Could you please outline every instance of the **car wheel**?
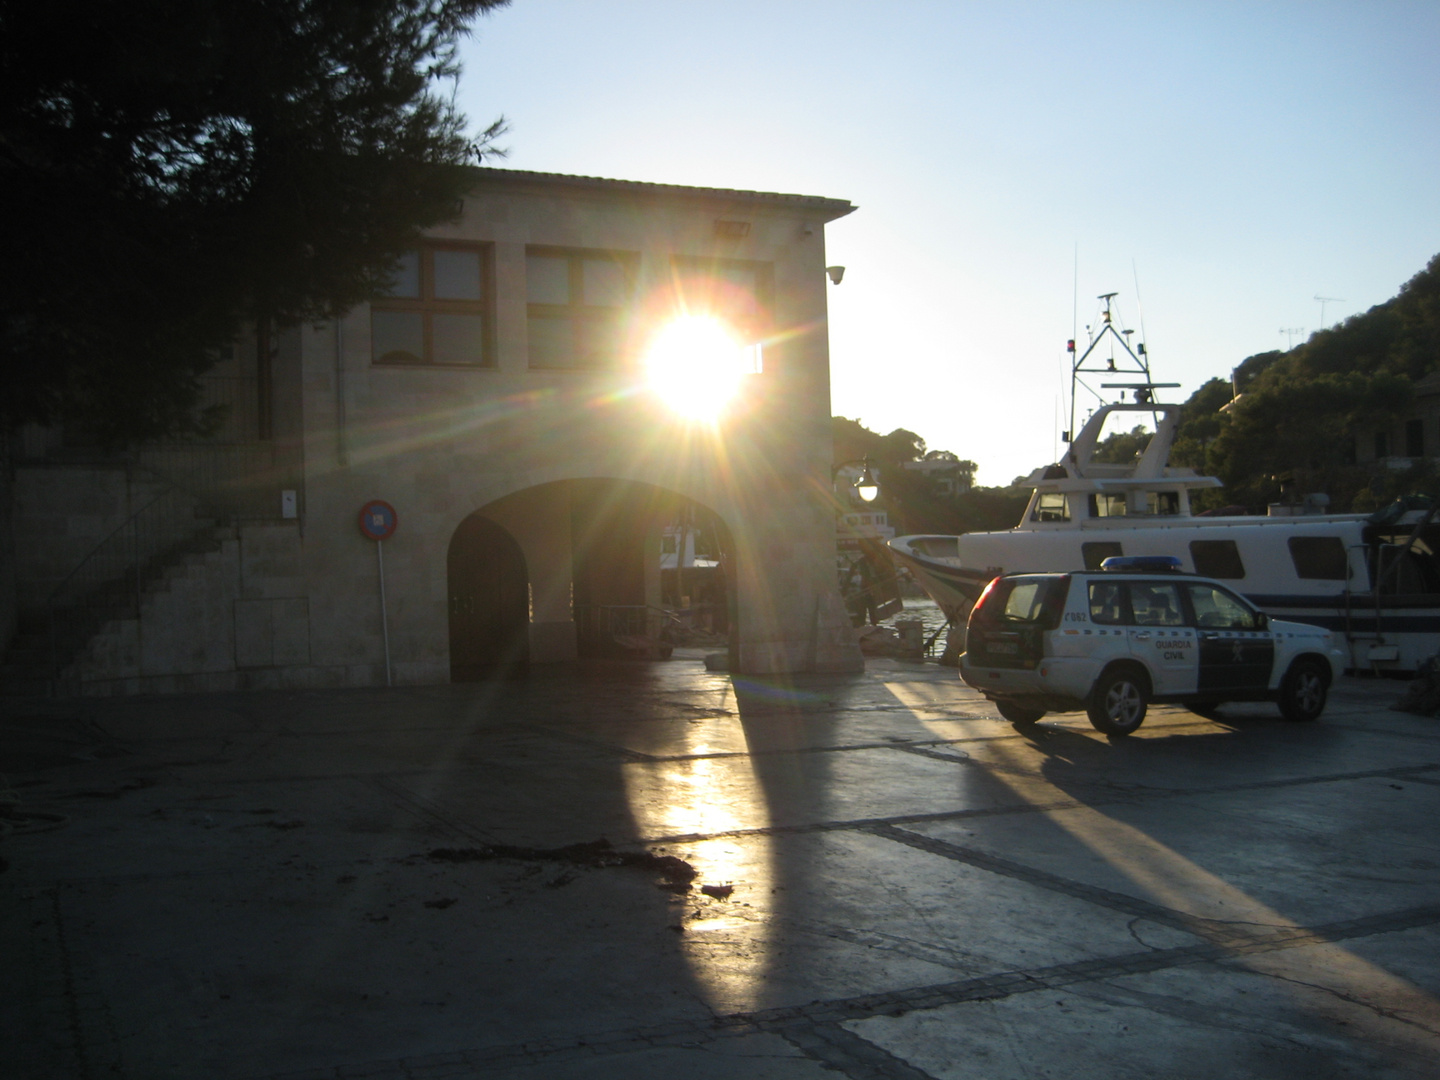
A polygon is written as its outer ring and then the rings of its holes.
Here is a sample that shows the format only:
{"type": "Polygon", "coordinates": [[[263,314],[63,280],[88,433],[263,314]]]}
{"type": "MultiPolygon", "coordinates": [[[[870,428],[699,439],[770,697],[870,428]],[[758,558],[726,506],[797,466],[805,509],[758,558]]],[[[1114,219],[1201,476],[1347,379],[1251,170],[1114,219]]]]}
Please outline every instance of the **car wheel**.
{"type": "Polygon", "coordinates": [[[1202,702],[1188,705],[1188,709],[1194,714],[1206,719],[1214,720],[1219,718],[1224,702],[1202,702]]]}
{"type": "Polygon", "coordinates": [[[1034,724],[1046,715],[1045,711],[1022,706],[1013,702],[1000,700],[995,702],[996,707],[1002,717],[1013,724],[1020,725],[1034,724]]]}
{"type": "Polygon", "coordinates": [[[1300,659],[1293,664],[1282,681],[1280,690],[1279,707],[1283,716],[1290,721],[1312,721],[1319,717],[1326,704],[1329,680],[1329,672],[1321,662],[1310,659],[1300,659]]]}
{"type": "Polygon", "coordinates": [[[1114,736],[1129,735],[1141,726],[1145,718],[1148,701],[1148,688],[1141,675],[1129,668],[1118,668],[1104,673],[1093,687],[1087,706],[1087,713],[1092,724],[1099,732],[1114,736]]]}

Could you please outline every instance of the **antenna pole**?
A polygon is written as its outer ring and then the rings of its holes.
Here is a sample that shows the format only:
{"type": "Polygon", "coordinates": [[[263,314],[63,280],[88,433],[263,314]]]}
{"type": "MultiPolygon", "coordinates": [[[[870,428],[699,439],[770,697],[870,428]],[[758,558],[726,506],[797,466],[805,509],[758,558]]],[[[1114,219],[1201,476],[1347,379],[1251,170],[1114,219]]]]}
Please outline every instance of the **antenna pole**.
{"type": "MultiPolygon", "coordinates": [[[[1078,336],[1078,240],[1074,245],[1072,299],[1072,342],[1077,342],[1078,336]]],[[[1069,388],[1070,401],[1068,434],[1072,443],[1075,436],[1075,412],[1076,408],[1075,393],[1075,377],[1072,369],[1071,382],[1069,388]]],[[[1073,370],[1075,355],[1072,347],[1072,354],[1070,358],[1073,370]]]]}
{"type": "Polygon", "coordinates": [[[1344,298],[1338,298],[1322,296],[1317,294],[1313,299],[1321,304],[1321,329],[1327,329],[1328,325],[1325,320],[1325,308],[1327,303],[1333,303],[1344,302],[1344,298]]]}

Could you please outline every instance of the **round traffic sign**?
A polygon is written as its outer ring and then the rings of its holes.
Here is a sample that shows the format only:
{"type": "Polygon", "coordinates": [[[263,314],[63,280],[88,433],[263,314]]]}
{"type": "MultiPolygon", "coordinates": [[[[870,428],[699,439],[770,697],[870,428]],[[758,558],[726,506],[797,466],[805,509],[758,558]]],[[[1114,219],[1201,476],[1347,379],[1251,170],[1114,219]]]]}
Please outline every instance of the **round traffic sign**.
{"type": "Polygon", "coordinates": [[[394,533],[398,524],[398,516],[393,506],[382,500],[371,500],[362,507],[359,516],[359,524],[362,534],[375,541],[382,541],[391,537],[394,533]]]}

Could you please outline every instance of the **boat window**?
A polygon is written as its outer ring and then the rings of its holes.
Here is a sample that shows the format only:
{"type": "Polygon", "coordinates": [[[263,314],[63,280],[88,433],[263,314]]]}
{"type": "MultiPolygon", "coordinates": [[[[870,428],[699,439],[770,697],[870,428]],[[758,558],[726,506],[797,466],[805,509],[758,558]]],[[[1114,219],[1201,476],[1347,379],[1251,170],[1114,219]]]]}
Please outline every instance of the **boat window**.
{"type": "Polygon", "coordinates": [[[1128,512],[1127,500],[1124,494],[1110,493],[1094,493],[1089,495],[1090,517],[1104,517],[1123,516],[1128,512]]]}
{"type": "Polygon", "coordinates": [[[1146,513],[1154,515],[1177,515],[1179,511],[1179,493],[1174,491],[1152,491],[1146,493],[1146,513]]]}
{"type": "Polygon", "coordinates": [[[1091,621],[1105,625],[1118,625],[1128,622],[1127,611],[1127,600],[1125,583],[1116,581],[1090,582],[1089,589],[1089,608],[1091,621]]]}
{"type": "Polygon", "coordinates": [[[1062,493],[1048,492],[1039,494],[1031,520],[1043,522],[1058,522],[1071,520],[1071,516],[1068,496],[1062,493]]]}
{"type": "Polygon", "coordinates": [[[910,545],[913,549],[921,554],[939,558],[958,558],[958,538],[954,536],[925,536],[911,541],[910,545]]]}
{"type": "Polygon", "coordinates": [[[1198,627],[1237,630],[1254,630],[1258,628],[1256,613],[1226,591],[1201,583],[1187,583],[1186,587],[1195,613],[1195,622],[1198,627]]]}
{"type": "Polygon", "coordinates": [[[1298,577],[1302,579],[1331,580],[1344,580],[1348,577],[1346,554],[1342,539],[1334,536],[1292,537],[1288,539],[1289,552],[1298,577]]]}
{"type": "Polygon", "coordinates": [[[1189,543],[1190,552],[1196,573],[1204,576],[1222,579],[1242,579],[1247,575],[1235,541],[1231,540],[1196,540],[1189,543]]]}
{"type": "Polygon", "coordinates": [[[1130,593],[1135,625],[1148,626],[1177,626],[1185,624],[1178,584],[1155,582],[1130,582],[1130,593]]]}
{"type": "Polygon", "coordinates": [[[1118,542],[1088,542],[1082,544],[1082,554],[1086,570],[1097,571],[1101,569],[1101,564],[1105,558],[1123,556],[1122,545],[1118,542]]]}

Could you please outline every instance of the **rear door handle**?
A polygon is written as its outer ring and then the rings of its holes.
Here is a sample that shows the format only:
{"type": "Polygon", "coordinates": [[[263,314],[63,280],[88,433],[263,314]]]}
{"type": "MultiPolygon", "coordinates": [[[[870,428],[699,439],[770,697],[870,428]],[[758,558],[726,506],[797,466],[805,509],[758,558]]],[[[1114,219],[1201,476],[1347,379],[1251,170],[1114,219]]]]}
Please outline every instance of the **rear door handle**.
{"type": "Polygon", "coordinates": [[[1145,632],[1137,632],[1133,634],[1133,640],[1149,640],[1153,635],[1147,631],[1145,632]]]}

